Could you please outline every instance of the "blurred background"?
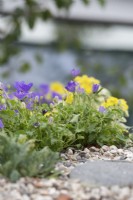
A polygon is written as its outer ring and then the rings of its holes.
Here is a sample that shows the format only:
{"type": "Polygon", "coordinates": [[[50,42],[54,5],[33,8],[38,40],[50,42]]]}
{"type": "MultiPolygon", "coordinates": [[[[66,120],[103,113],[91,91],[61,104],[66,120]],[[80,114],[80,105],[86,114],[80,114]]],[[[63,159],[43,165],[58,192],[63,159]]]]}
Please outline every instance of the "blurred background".
{"type": "Polygon", "coordinates": [[[11,84],[15,81],[22,80],[29,82],[33,82],[36,86],[42,83],[49,83],[52,81],[59,81],[65,84],[70,79],[70,70],[74,68],[80,68],[81,72],[100,79],[103,86],[111,90],[112,94],[115,96],[126,99],[130,107],[130,117],[128,121],[129,126],[133,124],[133,8],[133,0],[47,0],[0,0],[0,81],[11,84]]]}

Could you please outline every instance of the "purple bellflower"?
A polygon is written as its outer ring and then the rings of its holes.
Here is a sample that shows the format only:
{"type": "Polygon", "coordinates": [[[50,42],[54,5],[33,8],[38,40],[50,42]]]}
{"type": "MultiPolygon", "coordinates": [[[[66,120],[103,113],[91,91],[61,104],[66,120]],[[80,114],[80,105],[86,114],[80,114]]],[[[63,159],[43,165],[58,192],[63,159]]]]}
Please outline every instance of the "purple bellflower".
{"type": "Polygon", "coordinates": [[[76,82],[72,81],[68,82],[68,83],[65,88],[69,91],[71,92],[75,92],[75,91],[77,84],[76,82]]]}
{"type": "Polygon", "coordinates": [[[33,83],[26,84],[24,81],[18,82],[19,81],[15,82],[14,86],[16,90],[16,92],[14,92],[14,96],[15,96],[20,100],[25,99],[23,98],[27,97],[29,91],[33,85],[33,83]]]}
{"type": "Polygon", "coordinates": [[[99,89],[100,85],[98,84],[93,84],[92,89],[93,93],[96,93],[99,89]]]}
{"type": "Polygon", "coordinates": [[[71,75],[74,77],[78,76],[80,73],[80,69],[72,69],[71,71],[71,75]]]}
{"type": "Polygon", "coordinates": [[[24,81],[18,82],[19,81],[15,82],[14,86],[17,91],[20,92],[25,92],[25,93],[29,92],[29,91],[33,85],[33,83],[26,84],[24,81]]]}

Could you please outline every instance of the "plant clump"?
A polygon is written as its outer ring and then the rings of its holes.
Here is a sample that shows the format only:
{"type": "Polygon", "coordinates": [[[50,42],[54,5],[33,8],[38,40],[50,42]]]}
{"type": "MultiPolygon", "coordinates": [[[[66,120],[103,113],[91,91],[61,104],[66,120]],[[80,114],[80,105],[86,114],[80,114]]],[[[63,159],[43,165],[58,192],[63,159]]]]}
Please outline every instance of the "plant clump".
{"type": "MultiPolygon", "coordinates": [[[[50,85],[44,84],[40,85],[38,89],[33,88],[33,83],[26,83],[23,81],[19,81],[15,82],[14,86],[10,87],[0,83],[0,142],[4,145],[9,144],[6,146],[1,147],[0,172],[8,177],[14,177],[11,172],[11,170],[16,177],[29,175],[30,176],[42,176],[41,172],[37,171],[38,164],[45,161],[44,154],[44,148],[48,147],[52,150],[58,152],[69,147],[83,148],[92,145],[100,146],[105,145],[114,145],[121,146],[127,144],[130,140],[128,129],[130,129],[125,124],[128,113],[128,107],[127,102],[123,99],[119,99],[115,97],[111,96],[110,92],[100,84],[100,81],[93,77],[90,77],[86,75],[80,75],[80,71],[73,69],[71,73],[73,78],[65,86],[58,82],[51,83],[50,85]],[[17,156],[14,152],[12,156],[6,156],[9,160],[2,161],[4,157],[4,148],[8,150],[10,147],[21,154],[17,156]],[[25,163],[29,162],[27,166],[30,166],[30,161],[35,157],[39,157],[41,160],[35,159],[35,171],[30,171],[25,163]],[[27,151],[23,145],[27,145],[27,143],[34,143],[34,147],[32,151],[27,151]],[[18,160],[17,163],[9,162],[14,160],[18,160]],[[20,171],[21,167],[19,166],[23,166],[23,170],[20,171]],[[5,143],[1,142],[3,140],[7,141],[5,143]],[[11,143],[12,139],[15,143],[11,143]],[[23,159],[25,162],[21,163],[23,159]],[[5,170],[9,168],[10,170],[5,170]]],[[[51,169],[51,165],[49,164],[49,169],[51,169]]],[[[49,162],[49,155],[47,161],[49,162]]]]}

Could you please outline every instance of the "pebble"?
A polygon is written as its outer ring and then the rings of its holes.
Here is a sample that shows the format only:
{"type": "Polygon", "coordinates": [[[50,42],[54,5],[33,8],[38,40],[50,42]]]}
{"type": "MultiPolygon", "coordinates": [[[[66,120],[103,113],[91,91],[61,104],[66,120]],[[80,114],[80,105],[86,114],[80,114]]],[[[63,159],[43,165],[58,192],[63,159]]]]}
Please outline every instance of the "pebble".
{"type": "Polygon", "coordinates": [[[90,153],[86,153],[85,156],[85,158],[89,159],[91,157],[90,153]]]}
{"type": "Polygon", "coordinates": [[[97,148],[93,146],[88,149],[92,152],[99,152],[99,148],[97,148]]]}
{"type": "Polygon", "coordinates": [[[109,146],[105,145],[103,145],[101,149],[102,150],[105,152],[109,150],[109,146]]]}
{"type": "Polygon", "coordinates": [[[107,197],[111,196],[111,191],[107,188],[103,186],[101,186],[100,191],[100,196],[103,197],[107,197]]]}
{"type": "Polygon", "coordinates": [[[114,145],[113,145],[109,147],[111,151],[112,150],[116,150],[117,152],[118,148],[114,145]]]}
{"type": "Polygon", "coordinates": [[[69,155],[73,155],[73,150],[72,149],[68,149],[67,154],[69,155]]]}
{"type": "Polygon", "coordinates": [[[82,183],[78,180],[70,180],[69,175],[71,171],[75,166],[80,165],[89,160],[93,161],[94,160],[126,160],[133,163],[133,147],[122,149],[123,148],[118,148],[114,145],[110,146],[105,145],[100,148],[94,147],[86,148],[85,147],[83,151],[70,148],[65,152],[61,153],[60,156],[62,160],[57,164],[55,168],[60,171],[62,175],[57,179],[51,178],[53,179],[48,179],[22,178],[16,183],[11,183],[5,179],[0,178],[0,200],[59,200],[102,200],[114,200],[112,199],[119,200],[133,200],[133,186],[128,187],[128,186],[124,187],[116,186],[108,187],[102,186],[96,187],[82,183]]]}

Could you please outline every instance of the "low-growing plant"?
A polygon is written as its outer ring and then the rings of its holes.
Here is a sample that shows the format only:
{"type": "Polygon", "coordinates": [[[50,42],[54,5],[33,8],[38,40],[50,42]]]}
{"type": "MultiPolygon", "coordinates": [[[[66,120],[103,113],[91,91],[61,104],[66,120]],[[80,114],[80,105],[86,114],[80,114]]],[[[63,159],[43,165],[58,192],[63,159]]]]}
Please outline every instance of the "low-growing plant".
{"type": "Polygon", "coordinates": [[[32,142],[28,142],[24,144],[17,144],[15,140],[10,138],[4,134],[5,135],[0,135],[0,174],[14,182],[15,181],[22,177],[28,176],[29,177],[48,177],[52,175],[56,174],[54,170],[55,164],[59,158],[58,153],[55,153],[46,147],[39,151],[33,150],[33,144],[32,142]]]}
{"type": "Polygon", "coordinates": [[[25,82],[16,82],[14,86],[15,91],[8,90],[3,84],[1,84],[0,109],[0,124],[1,130],[4,130],[7,135],[15,138],[18,143],[24,143],[30,140],[34,140],[35,148],[37,149],[41,149],[47,146],[56,151],[60,151],[70,146],[80,147],[84,147],[92,145],[125,145],[129,140],[128,128],[125,124],[128,113],[128,105],[124,99],[117,99],[116,97],[112,97],[108,90],[100,85],[100,81],[92,77],[88,77],[87,75],[79,76],[79,70],[72,70],[72,76],[75,78],[69,82],[65,87],[61,84],[57,82],[51,84],[50,86],[45,84],[41,85],[37,91],[31,90],[33,83],[26,84],[25,82]]]}

